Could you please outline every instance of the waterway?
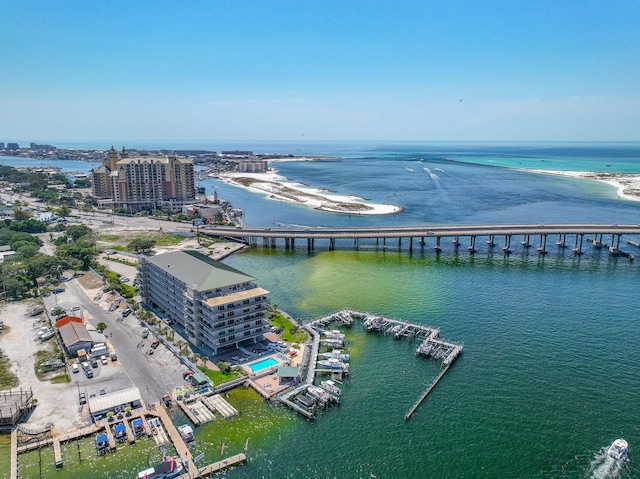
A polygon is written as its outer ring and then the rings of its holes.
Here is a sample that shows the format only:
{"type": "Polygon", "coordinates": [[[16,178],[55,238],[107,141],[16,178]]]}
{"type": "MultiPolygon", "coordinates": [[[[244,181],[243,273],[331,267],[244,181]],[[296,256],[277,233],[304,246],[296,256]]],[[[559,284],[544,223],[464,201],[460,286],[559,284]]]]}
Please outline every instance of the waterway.
{"type": "MultiPolygon", "coordinates": [[[[308,255],[305,244],[297,251],[258,248],[229,258],[225,262],[255,277],[259,285],[271,291],[272,302],[305,321],[347,307],[441,328],[441,336],[464,343],[464,353],[407,423],[403,416],[438,371],[435,362],[414,356],[416,343],[363,333],[358,325],[348,331],[352,375],[345,386],[341,406],[330,409],[311,423],[289,410],[265,403],[255,392],[243,388],[229,392],[229,401],[241,415],[197,428],[193,453],[205,452],[204,464],[219,458],[222,441],[228,454],[240,452],[249,437],[248,463],[224,474],[230,478],[292,477],[325,478],[496,478],[541,478],[640,477],[640,416],[635,399],[640,395],[640,324],[638,320],[640,263],[613,257],[586,244],[588,252],[581,257],[551,248],[547,256],[520,250],[505,258],[500,249],[471,256],[464,248],[437,256],[431,248],[398,251],[392,244],[383,250],[371,244],[357,252],[344,247],[332,252],[316,245],[316,252],[308,255]],[[619,469],[607,462],[602,451],[619,436],[630,443],[629,460],[619,469]]],[[[405,207],[404,213],[376,218],[332,214],[269,199],[212,179],[202,183],[246,212],[245,223],[255,225],[294,224],[320,226],[511,222],[542,223],[584,221],[615,223],[639,222],[640,203],[618,199],[614,189],[598,182],[539,175],[493,166],[488,161],[544,163],[556,170],[568,161],[575,170],[588,171],[597,159],[613,171],[640,172],[639,145],[508,145],[352,145],[326,145],[314,152],[294,144],[292,153],[344,156],[342,161],[277,163],[282,174],[294,180],[405,207]]],[[[115,460],[104,471],[120,471],[115,460]]],[[[271,145],[280,152],[288,152],[285,145],[271,145]]],[[[187,420],[176,412],[177,425],[187,420]]]]}

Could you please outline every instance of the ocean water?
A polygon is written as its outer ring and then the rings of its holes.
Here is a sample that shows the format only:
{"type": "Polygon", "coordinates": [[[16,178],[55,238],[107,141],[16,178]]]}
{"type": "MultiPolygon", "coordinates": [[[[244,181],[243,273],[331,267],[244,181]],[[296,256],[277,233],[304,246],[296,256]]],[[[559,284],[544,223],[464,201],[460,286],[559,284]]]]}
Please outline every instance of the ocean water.
{"type": "MultiPolygon", "coordinates": [[[[283,407],[267,404],[250,390],[231,391],[229,401],[241,411],[240,417],[197,428],[194,452],[206,452],[205,463],[217,459],[223,440],[230,455],[240,451],[249,437],[248,463],[223,475],[230,478],[294,477],[317,478],[543,478],[640,477],[640,413],[636,403],[640,393],[640,325],[638,320],[640,263],[612,257],[586,243],[583,257],[551,245],[547,256],[522,248],[514,237],[514,253],[506,258],[499,247],[492,251],[484,245],[475,256],[449,245],[437,256],[430,244],[412,251],[389,240],[385,248],[370,241],[354,252],[348,242],[331,251],[320,241],[310,255],[305,244],[294,250],[256,248],[229,258],[225,262],[257,278],[258,284],[270,291],[273,304],[306,321],[345,307],[438,327],[445,338],[464,343],[464,352],[408,422],[403,416],[439,371],[434,361],[415,357],[416,342],[365,334],[359,324],[347,331],[352,373],[344,386],[342,403],[310,422],[283,407]],[[619,436],[630,442],[629,460],[618,466],[605,458],[604,450],[619,436]]],[[[269,199],[212,179],[202,183],[245,211],[245,223],[265,226],[283,224],[338,226],[463,223],[585,221],[619,223],[640,222],[640,203],[619,199],[613,188],[596,182],[540,175],[502,167],[543,163],[551,169],[594,170],[640,172],[639,144],[411,144],[332,145],[270,144],[274,151],[343,157],[341,161],[291,162],[276,164],[282,174],[296,181],[405,207],[401,214],[379,217],[333,214],[269,199]]],[[[31,455],[24,458],[25,471],[34,471],[31,455]]],[[[115,459],[104,470],[120,474],[115,459]]],[[[231,147],[261,151],[258,146],[236,145],[231,147]]],[[[631,253],[640,253],[634,246],[624,245],[631,253]]],[[[176,413],[177,425],[187,420],[176,413]]]]}

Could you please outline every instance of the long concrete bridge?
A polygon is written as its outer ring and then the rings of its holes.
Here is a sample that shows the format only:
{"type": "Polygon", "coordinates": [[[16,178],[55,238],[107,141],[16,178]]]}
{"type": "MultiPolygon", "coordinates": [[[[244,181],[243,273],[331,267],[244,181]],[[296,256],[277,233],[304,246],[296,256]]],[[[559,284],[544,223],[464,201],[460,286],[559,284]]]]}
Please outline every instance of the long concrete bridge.
{"type": "Polygon", "coordinates": [[[501,224],[370,227],[278,227],[274,228],[260,227],[209,227],[201,228],[201,233],[238,240],[256,247],[260,239],[266,247],[276,247],[276,240],[282,240],[286,248],[294,248],[296,241],[306,242],[307,249],[311,251],[315,249],[315,240],[328,240],[330,250],[335,249],[336,240],[352,240],[354,249],[358,249],[360,239],[374,239],[376,243],[385,246],[393,239],[401,249],[403,240],[407,240],[409,252],[413,250],[415,241],[421,247],[425,246],[427,239],[433,238],[435,251],[442,250],[442,238],[452,238],[452,243],[456,248],[462,245],[461,238],[466,238],[467,249],[472,253],[476,251],[476,241],[478,237],[485,238],[489,247],[500,246],[507,255],[512,251],[512,241],[514,237],[521,238],[520,244],[524,247],[536,246],[538,252],[544,255],[547,251],[547,242],[549,235],[556,239],[556,245],[562,248],[571,246],[574,253],[581,255],[585,239],[597,248],[608,247],[611,254],[627,256],[633,260],[633,256],[620,250],[620,242],[623,235],[640,235],[640,224],[564,223],[554,224],[501,224]],[[610,239],[609,244],[604,243],[610,239]]]}

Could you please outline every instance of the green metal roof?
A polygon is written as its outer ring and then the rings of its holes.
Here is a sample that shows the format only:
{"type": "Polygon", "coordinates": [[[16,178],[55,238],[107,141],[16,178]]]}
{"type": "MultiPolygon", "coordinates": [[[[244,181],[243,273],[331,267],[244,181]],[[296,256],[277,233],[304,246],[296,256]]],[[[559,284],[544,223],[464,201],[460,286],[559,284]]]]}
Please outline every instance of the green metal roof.
{"type": "Polygon", "coordinates": [[[298,367],[288,366],[280,366],[277,371],[277,375],[280,377],[285,378],[290,378],[298,376],[299,369],[298,367]]]}
{"type": "Polygon", "coordinates": [[[231,267],[193,250],[182,250],[162,254],[148,258],[148,261],[185,283],[189,287],[197,291],[207,291],[252,281],[256,279],[231,267]]]}

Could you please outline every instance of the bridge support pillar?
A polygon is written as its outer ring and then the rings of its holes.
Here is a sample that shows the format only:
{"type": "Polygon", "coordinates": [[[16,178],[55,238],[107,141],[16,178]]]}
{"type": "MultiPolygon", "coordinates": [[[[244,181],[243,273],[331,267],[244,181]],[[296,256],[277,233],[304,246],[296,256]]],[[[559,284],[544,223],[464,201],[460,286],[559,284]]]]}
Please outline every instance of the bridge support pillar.
{"type": "Polygon", "coordinates": [[[311,238],[307,238],[307,251],[311,251],[312,249],[312,240],[311,238]]]}
{"type": "Polygon", "coordinates": [[[420,243],[421,247],[424,247],[425,246],[425,242],[424,237],[421,237],[420,243]]]}
{"type": "Polygon", "coordinates": [[[334,250],[335,248],[335,240],[334,238],[330,238],[329,241],[329,250],[334,250]]]}
{"type": "Polygon", "coordinates": [[[459,237],[457,234],[454,238],[453,243],[456,248],[460,245],[459,238],[459,237]]]}
{"type": "Polygon", "coordinates": [[[487,239],[487,244],[489,247],[493,247],[495,246],[494,235],[490,235],[488,241],[487,239]]]}
{"type": "Polygon", "coordinates": [[[438,236],[436,238],[436,245],[434,247],[435,251],[439,253],[441,250],[440,244],[441,238],[442,237],[438,236]]]}
{"type": "Polygon", "coordinates": [[[289,249],[290,247],[290,238],[286,237],[285,238],[285,249],[289,249]]]}
{"type": "Polygon", "coordinates": [[[540,254],[544,254],[543,255],[547,253],[546,249],[547,235],[548,234],[541,234],[540,237],[540,244],[537,250],[540,254]]]}
{"type": "Polygon", "coordinates": [[[575,244],[573,250],[574,254],[582,254],[582,246],[584,234],[576,234],[575,239],[575,244]]]}
{"type": "Polygon", "coordinates": [[[295,249],[295,238],[292,237],[290,240],[290,243],[291,249],[295,249]]]}
{"type": "Polygon", "coordinates": [[[603,246],[602,238],[602,234],[598,235],[599,234],[595,234],[592,243],[594,248],[601,249],[603,246]]]}
{"type": "Polygon", "coordinates": [[[471,236],[470,239],[470,245],[468,248],[468,249],[472,254],[476,252],[475,246],[476,238],[475,236],[471,236]]]}
{"type": "Polygon", "coordinates": [[[524,247],[528,248],[531,246],[530,243],[530,236],[529,234],[525,234],[521,243],[524,247]]]}
{"type": "Polygon", "coordinates": [[[354,238],[354,247],[357,252],[359,249],[359,247],[358,238],[354,238]]]}
{"type": "Polygon", "coordinates": [[[503,248],[504,253],[506,254],[510,254],[511,253],[510,246],[511,240],[511,236],[512,235],[509,234],[505,235],[505,245],[503,248]]]}
{"type": "Polygon", "coordinates": [[[409,240],[409,251],[412,252],[413,250],[413,237],[410,237],[409,240]]]}
{"type": "Polygon", "coordinates": [[[398,248],[401,249],[401,247],[402,237],[399,237],[398,240],[398,248]]]}
{"type": "Polygon", "coordinates": [[[562,248],[565,248],[566,246],[566,234],[560,234],[557,243],[556,241],[556,245],[562,248]]]}

